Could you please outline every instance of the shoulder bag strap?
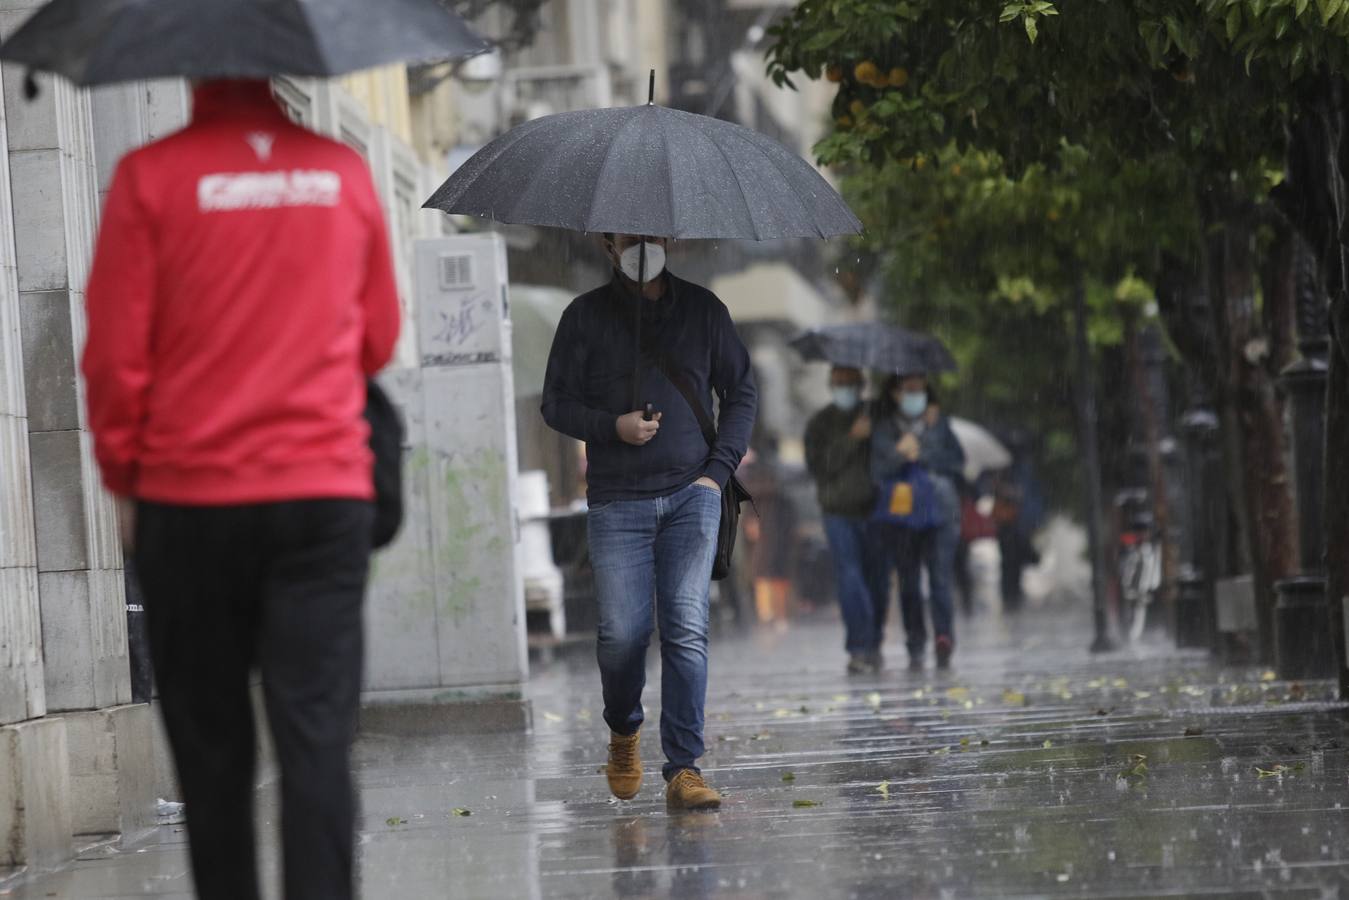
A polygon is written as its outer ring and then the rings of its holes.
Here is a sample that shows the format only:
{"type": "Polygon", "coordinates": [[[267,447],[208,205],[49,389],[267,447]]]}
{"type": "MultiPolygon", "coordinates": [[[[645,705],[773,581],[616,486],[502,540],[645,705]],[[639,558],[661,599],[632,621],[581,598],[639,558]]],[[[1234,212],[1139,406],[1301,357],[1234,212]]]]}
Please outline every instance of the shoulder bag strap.
{"type": "Polygon", "coordinates": [[[676,369],[669,358],[644,347],[644,352],[652,362],[676,388],[692,410],[700,426],[705,440],[711,449],[716,446],[717,430],[703,404],[697,396],[696,392],[687,375],[682,370],[676,369]]]}

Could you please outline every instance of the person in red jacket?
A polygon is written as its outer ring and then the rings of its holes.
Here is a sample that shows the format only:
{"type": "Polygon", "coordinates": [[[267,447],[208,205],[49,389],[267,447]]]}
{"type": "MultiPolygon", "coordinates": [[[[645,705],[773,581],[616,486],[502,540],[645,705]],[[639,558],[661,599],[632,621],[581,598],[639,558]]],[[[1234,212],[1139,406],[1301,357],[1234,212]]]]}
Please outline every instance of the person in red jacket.
{"type": "Polygon", "coordinates": [[[354,802],[348,751],[355,732],[362,659],[362,607],[373,525],[372,457],[364,418],[365,379],[389,362],[399,331],[399,308],[387,231],[369,172],[358,153],[291,123],[263,81],[218,81],[195,86],[193,122],[181,132],[129,154],[118,166],[105,209],[87,293],[88,337],[82,364],[94,449],[106,486],[117,498],[143,590],[157,687],[185,802],[194,880],[200,898],[258,898],[253,825],[255,738],[250,696],[250,669],[260,667],[266,712],[280,765],[286,897],[335,900],[353,895],[354,802]]]}

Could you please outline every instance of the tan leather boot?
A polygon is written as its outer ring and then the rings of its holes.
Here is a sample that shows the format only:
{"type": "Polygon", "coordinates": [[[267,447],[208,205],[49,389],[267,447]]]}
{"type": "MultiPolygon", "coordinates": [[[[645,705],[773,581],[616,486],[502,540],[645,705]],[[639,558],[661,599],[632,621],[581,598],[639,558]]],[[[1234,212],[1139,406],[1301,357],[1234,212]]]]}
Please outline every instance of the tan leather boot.
{"type": "Polygon", "coordinates": [[[719,807],[722,799],[720,794],[708,786],[700,774],[692,769],[681,769],[668,784],[666,794],[667,804],[670,809],[695,810],[714,809],[719,807]]]}
{"type": "Polygon", "coordinates": [[[622,800],[632,799],[639,791],[642,779],[642,770],[639,732],[626,736],[611,732],[611,737],[606,775],[610,789],[614,796],[622,800]]]}

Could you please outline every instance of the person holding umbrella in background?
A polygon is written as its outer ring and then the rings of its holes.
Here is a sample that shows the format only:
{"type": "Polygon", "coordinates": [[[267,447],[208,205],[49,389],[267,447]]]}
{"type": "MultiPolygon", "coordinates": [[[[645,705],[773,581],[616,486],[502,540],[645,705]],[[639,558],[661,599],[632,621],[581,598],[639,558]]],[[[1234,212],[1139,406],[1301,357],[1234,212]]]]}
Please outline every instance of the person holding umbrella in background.
{"type": "MultiPolygon", "coordinates": [[[[839,573],[854,585],[847,595],[839,593],[847,630],[850,672],[879,670],[889,598],[890,571],[910,556],[901,553],[915,524],[923,535],[940,520],[935,497],[918,449],[928,446],[928,458],[950,458],[953,438],[935,409],[927,410],[925,396],[908,401],[913,409],[921,398],[923,408],[905,418],[900,387],[907,379],[890,378],[878,401],[849,413],[831,411],[836,407],[853,405],[855,387],[860,398],[861,371],[941,373],[956,370],[956,361],[937,338],[888,323],[854,322],[809,329],[790,343],[807,360],[832,363],[831,389],[835,391],[835,404],[812,420],[816,442],[816,462],[810,465],[825,505],[825,482],[831,481],[822,451],[827,434],[835,434],[832,452],[849,461],[845,467],[840,460],[840,482],[846,477],[846,498],[831,499],[825,509],[843,513],[842,521],[825,520],[831,543],[843,546],[843,559],[865,560],[868,553],[851,550],[858,538],[870,534],[873,566],[839,573]],[[866,461],[867,494],[875,498],[865,514],[871,521],[861,525],[863,491],[853,467],[866,461]],[[858,574],[871,585],[872,615],[867,616],[858,574]],[[911,471],[925,501],[914,508],[913,484],[906,480],[911,471]],[[897,489],[908,498],[907,507],[900,510],[893,501],[897,489]],[[916,435],[928,431],[927,419],[937,422],[925,445],[916,435]],[[852,446],[849,442],[866,434],[865,447],[852,446]]],[[[910,591],[910,605],[917,615],[916,624],[905,606],[912,655],[916,638],[918,651],[911,659],[921,665],[923,647],[921,590],[917,577],[910,577],[900,586],[910,591]]],[[[939,645],[943,660],[948,660],[951,647],[949,616],[939,617],[946,640],[939,645]]],[[[907,380],[909,390],[926,392],[927,376],[921,375],[907,380]]],[[[953,522],[958,539],[958,499],[953,513],[940,521],[953,522]]],[[[919,539],[911,549],[921,553],[928,545],[919,539]]],[[[949,575],[944,596],[949,611],[949,575]]],[[[951,459],[943,459],[944,470],[952,465],[951,459]]],[[[808,460],[812,435],[807,435],[808,460]]],[[[953,561],[945,570],[953,572],[953,561]]]]}
{"type": "Polygon", "coordinates": [[[900,603],[911,669],[922,669],[928,640],[921,579],[926,570],[937,667],[948,668],[955,647],[953,623],[952,585],[960,524],[959,484],[965,463],[964,451],[938,405],[926,373],[891,376],[884,385],[872,443],[872,471],[874,480],[882,486],[906,483],[912,486],[914,501],[929,508],[913,511],[925,519],[920,525],[891,526],[887,544],[900,578],[900,603]]]}
{"type": "Polygon", "coordinates": [[[260,667],[268,722],[279,762],[285,897],[341,900],[354,896],[355,801],[349,759],[356,728],[362,662],[362,605],[376,522],[366,381],[391,358],[401,323],[390,244],[371,174],[352,149],[294,125],[272,96],[267,75],[331,75],[397,60],[466,56],[487,46],[434,0],[308,3],[303,15],[268,0],[181,0],[167,4],[57,0],[42,9],[3,46],[0,57],[62,74],[81,85],[181,75],[195,79],[192,121],[183,131],[128,154],[119,164],[107,199],[87,291],[88,338],[81,364],[96,455],[106,487],[117,498],[126,552],[134,553],[143,591],[160,706],[185,803],[193,879],[199,898],[250,900],[260,897],[254,835],[256,740],[250,692],[251,669],[260,667]]]}
{"type": "Polygon", "coordinates": [[[813,416],[806,427],[804,441],[807,466],[815,482],[826,534],[835,568],[838,598],[845,626],[845,648],[849,658],[846,670],[851,674],[879,671],[881,664],[881,624],[886,600],[885,573],[879,526],[871,520],[876,491],[871,474],[871,440],[873,427],[870,404],[864,399],[865,378],[859,369],[836,365],[830,372],[831,403],[813,416]]]}

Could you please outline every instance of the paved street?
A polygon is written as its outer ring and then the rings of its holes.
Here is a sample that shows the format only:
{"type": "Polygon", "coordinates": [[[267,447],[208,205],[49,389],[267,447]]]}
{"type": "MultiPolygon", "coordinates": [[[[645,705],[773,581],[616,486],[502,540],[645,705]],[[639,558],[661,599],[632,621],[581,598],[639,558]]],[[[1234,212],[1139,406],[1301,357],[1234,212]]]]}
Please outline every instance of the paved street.
{"type": "MultiPolygon", "coordinates": [[[[426,737],[367,733],[357,749],[364,812],[360,848],[365,897],[679,897],[1252,896],[1349,897],[1348,732],[1328,683],[1282,684],[1259,669],[1221,670],[1198,655],[1153,648],[1092,658],[1085,610],[1059,607],[1006,623],[990,618],[966,627],[954,672],[908,673],[892,635],[891,669],[876,677],[846,678],[839,629],[830,610],[785,630],[718,637],[713,648],[706,772],[728,801],[719,813],[667,815],[659,788],[656,691],[648,689],[647,787],[629,804],[609,800],[601,773],[604,740],[593,663],[586,652],[537,670],[531,688],[534,732],[426,737]]],[[[182,827],[165,827],[147,843],[122,850],[96,848],[68,871],[8,890],[10,896],[32,898],[188,897],[182,827]]],[[[260,817],[274,827],[276,811],[265,791],[260,817]]]]}

